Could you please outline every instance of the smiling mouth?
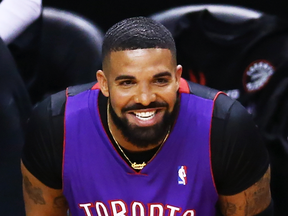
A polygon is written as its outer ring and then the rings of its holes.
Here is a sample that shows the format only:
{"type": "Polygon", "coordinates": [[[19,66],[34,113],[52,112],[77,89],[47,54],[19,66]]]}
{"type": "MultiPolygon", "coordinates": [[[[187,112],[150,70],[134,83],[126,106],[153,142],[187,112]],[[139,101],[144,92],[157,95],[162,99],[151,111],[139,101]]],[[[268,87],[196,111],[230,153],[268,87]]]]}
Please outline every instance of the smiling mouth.
{"type": "Polygon", "coordinates": [[[156,109],[155,111],[143,112],[133,112],[134,115],[139,119],[145,121],[152,119],[155,115],[156,113],[156,109]]]}

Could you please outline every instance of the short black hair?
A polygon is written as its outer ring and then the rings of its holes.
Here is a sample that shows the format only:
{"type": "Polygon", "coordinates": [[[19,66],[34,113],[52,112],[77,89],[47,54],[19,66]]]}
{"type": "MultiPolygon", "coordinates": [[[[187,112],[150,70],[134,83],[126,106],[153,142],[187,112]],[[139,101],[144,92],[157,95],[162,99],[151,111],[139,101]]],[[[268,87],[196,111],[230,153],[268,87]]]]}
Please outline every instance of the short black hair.
{"type": "Polygon", "coordinates": [[[105,59],[105,57],[113,51],[119,51],[140,49],[155,48],[159,48],[168,49],[171,51],[172,55],[176,60],[176,49],[175,42],[171,33],[165,26],[158,22],[152,19],[147,17],[139,16],[125,19],[119,22],[114,25],[106,32],[103,43],[102,48],[102,58],[105,59]]]}

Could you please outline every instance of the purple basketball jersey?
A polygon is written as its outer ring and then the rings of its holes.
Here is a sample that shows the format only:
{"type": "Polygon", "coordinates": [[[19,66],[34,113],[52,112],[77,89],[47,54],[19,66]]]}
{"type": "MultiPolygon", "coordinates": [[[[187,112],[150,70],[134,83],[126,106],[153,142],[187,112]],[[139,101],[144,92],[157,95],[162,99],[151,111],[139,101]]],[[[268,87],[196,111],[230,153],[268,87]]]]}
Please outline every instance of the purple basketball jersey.
{"type": "Polygon", "coordinates": [[[98,100],[99,90],[87,90],[75,96],[67,97],[65,116],[65,135],[63,165],[63,192],[69,204],[69,209],[73,216],[164,216],[209,216],[215,215],[215,207],[218,197],[214,184],[211,167],[210,154],[210,130],[214,100],[204,99],[191,94],[181,94],[180,111],[174,127],[165,143],[155,157],[137,174],[120,156],[109,139],[102,125],[98,109],[98,100]]]}

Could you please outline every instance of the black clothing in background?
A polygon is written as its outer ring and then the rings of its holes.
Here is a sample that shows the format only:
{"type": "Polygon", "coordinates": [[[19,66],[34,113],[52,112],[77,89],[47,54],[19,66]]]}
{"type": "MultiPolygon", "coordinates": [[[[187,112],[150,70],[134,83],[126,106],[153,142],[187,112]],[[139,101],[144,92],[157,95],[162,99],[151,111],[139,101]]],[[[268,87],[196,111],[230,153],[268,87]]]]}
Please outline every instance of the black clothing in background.
{"type": "Polygon", "coordinates": [[[98,0],[80,0],[82,1],[74,0],[43,0],[43,6],[49,6],[59,8],[76,12],[87,17],[92,20],[96,23],[105,31],[114,24],[119,21],[126,18],[133,16],[147,16],[173,7],[177,7],[185,5],[200,4],[227,4],[236,5],[262,11],[266,13],[273,14],[288,20],[287,6],[287,2],[284,0],[264,0],[260,2],[259,1],[239,0],[224,0],[220,1],[214,0],[207,1],[193,0],[180,0],[176,1],[170,0],[163,1],[159,0],[150,0],[140,1],[130,0],[126,1],[104,0],[96,1],[98,0]]]}
{"type": "Polygon", "coordinates": [[[253,19],[238,23],[230,23],[219,20],[206,10],[203,10],[198,12],[188,13],[175,22],[175,31],[172,33],[175,39],[177,50],[178,63],[183,66],[183,77],[187,79],[191,79],[191,73],[196,77],[196,81],[200,80],[199,76],[202,72],[206,80],[203,84],[216,89],[225,90],[239,89],[240,93],[240,98],[236,98],[241,102],[245,102],[246,93],[244,83],[244,72],[251,63],[258,60],[265,60],[272,63],[277,70],[283,69],[279,67],[285,67],[286,59],[284,54],[285,48],[283,46],[288,40],[288,23],[278,19],[277,17],[265,15],[258,19],[253,19]]]}
{"type": "Polygon", "coordinates": [[[30,97],[31,102],[34,103],[38,100],[43,96],[43,91],[45,91],[45,86],[42,82],[42,87],[35,88],[35,86],[40,86],[38,77],[44,76],[41,74],[36,74],[40,72],[37,69],[40,58],[41,41],[42,31],[42,15],[24,30],[26,31],[23,32],[8,45],[8,47],[16,63],[17,68],[25,85],[30,97]]]}
{"type": "Polygon", "coordinates": [[[30,114],[31,105],[30,103],[28,94],[20,76],[12,56],[7,47],[0,38],[0,174],[0,215],[7,216],[23,216],[25,215],[22,191],[22,178],[20,168],[20,158],[22,149],[24,142],[24,133],[23,129],[27,119],[30,114]]]}

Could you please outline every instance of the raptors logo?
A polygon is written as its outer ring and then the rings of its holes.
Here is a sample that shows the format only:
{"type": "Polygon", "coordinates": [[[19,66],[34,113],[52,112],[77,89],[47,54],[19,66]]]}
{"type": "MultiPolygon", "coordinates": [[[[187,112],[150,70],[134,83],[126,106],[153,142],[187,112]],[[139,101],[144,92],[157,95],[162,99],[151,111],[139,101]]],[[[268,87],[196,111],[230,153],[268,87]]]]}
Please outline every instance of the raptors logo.
{"type": "Polygon", "coordinates": [[[265,60],[258,60],[256,61],[251,63],[247,68],[244,74],[243,79],[244,89],[248,92],[254,92],[261,89],[262,88],[267,84],[270,78],[274,73],[275,69],[271,63],[265,60]]]}

